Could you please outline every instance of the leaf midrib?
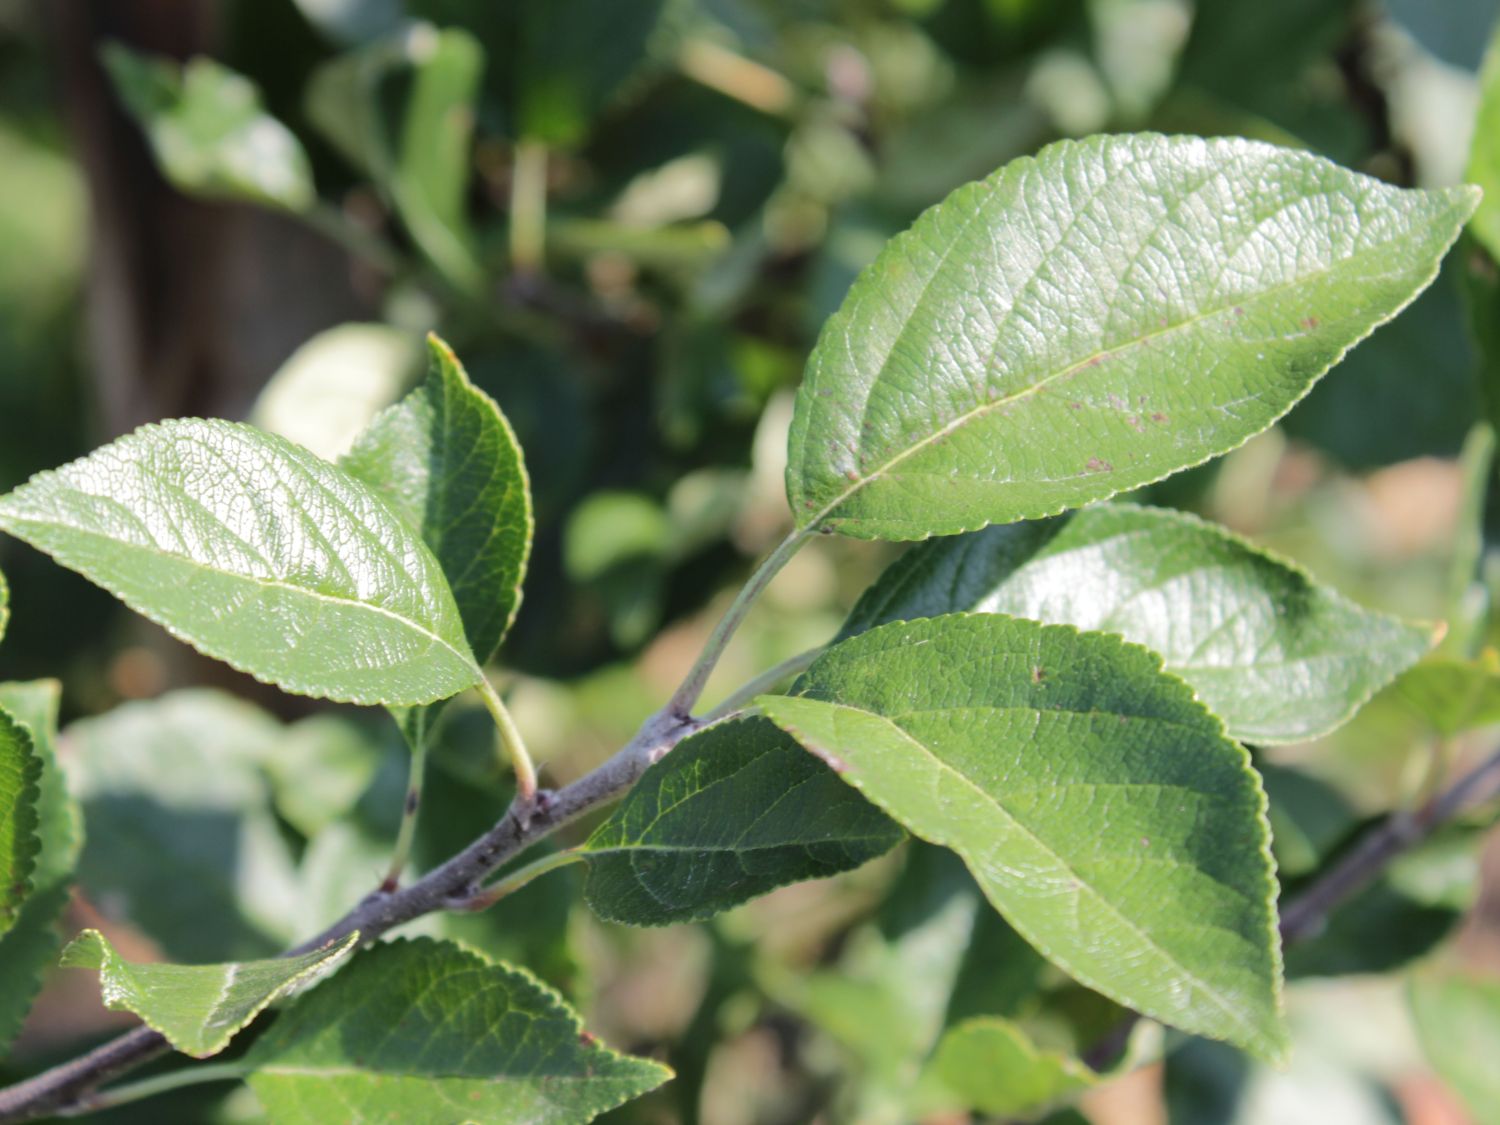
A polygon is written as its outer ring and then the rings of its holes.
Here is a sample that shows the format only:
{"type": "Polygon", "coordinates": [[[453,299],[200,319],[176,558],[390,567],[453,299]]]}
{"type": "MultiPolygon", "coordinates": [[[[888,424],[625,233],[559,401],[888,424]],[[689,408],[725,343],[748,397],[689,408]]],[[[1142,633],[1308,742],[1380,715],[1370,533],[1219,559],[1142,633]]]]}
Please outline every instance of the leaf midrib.
{"type": "Polygon", "coordinates": [[[366,610],[388,618],[429,639],[456,657],[478,677],[483,675],[473,656],[460,651],[444,638],[416,621],[378,604],[332,594],[280,580],[263,578],[232,571],[176,553],[113,538],[100,532],[59,521],[22,517],[7,522],[0,512],[0,527],[15,524],[54,528],[131,552],[181,563],[202,571],[255,586],[283,591],[315,600],[360,610],[366,610]]]}
{"type": "Polygon", "coordinates": [[[981,402],[896,454],[848,486],[814,515],[805,526],[809,529],[817,528],[835,511],[868,485],[882,478],[898,465],[974,420],[992,411],[1031,396],[1051,385],[1090,366],[1186,329],[1238,307],[1253,306],[1280,293],[1317,280],[1379,251],[1384,251],[1400,240],[1392,239],[1365,248],[1326,267],[1288,280],[1233,301],[1198,312],[1177,323],[1133,337],[1111,347],[1099,349],[1078,361],[1042,375],[1034,382],[1007,395],[981,402]]]}
{"type": "MultiPolygon", "coordinates": [[[[1176,969],[1205,995],[1236,1025],[1246,1030],[1255,1042],[1263,1039],[1259,1029],[1248,1023],[1234,1005],[1228,1003],[1211,987],[1153,940],[1088,883],[1049,845],[1007,811],[995,798],[988,794],[966,775],[947,763],[923,743],[886,716],[857,707],[830,701],[813,700],[823,706],[877,719],[918,750],[942,771],[955,777],[966,787],[978,795],[982,802],[994,808],[1007,823],[1047,855],[1085,891],[1162,960],[1176,969]]],[[[1031,928],[1014,919],[1010,919],[1024,933],[1031,928]]],[[[1105,992],[1104,983],[1083,980],[1105,992]]]]}

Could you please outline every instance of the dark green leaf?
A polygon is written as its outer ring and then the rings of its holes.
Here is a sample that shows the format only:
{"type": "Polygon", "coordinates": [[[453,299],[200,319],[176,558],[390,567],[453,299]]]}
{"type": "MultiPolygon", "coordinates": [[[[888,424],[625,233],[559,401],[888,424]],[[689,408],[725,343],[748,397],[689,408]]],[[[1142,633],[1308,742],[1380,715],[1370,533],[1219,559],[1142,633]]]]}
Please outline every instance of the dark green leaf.
{"type": "Polygon", "coordinates": [[[1405,192],[1309,155],[1253,142],[1139,135],[1060,142],[950,196],[897,238],[861,276],[819,340],[798,398],[789,444],[788,494],[800,528],[825,527],[858,537],[914,539],[1047,515],[1155,480],[1233,448],[1280,417],[1346,350],[1405,306],[1427,284],[1478,198],[1472,189],[1405,192]]]}
{"type": "Polygon", "coordinates": [[[0,1055],[4,1054],[19,1030],[47,967],[51,965],[60,942],[57,923],[69,895],[69,886],[82,842],[81,814],[68,792],[55,753],[59,686],[56,681],[0,684],[0,703],[28,728],[42,768],[37,787],[38,834],[41,846],[32,875],[33,890],[11,929],[0,938],[0,1055]]]}
{"type": "Polygon", "coordinates": [[[218,1053],[265,1008],[310,986],[344,960],[358,945],[358,933],[350,934],[342,941],[298,957],[211,965],[143,964],[124,961],[101,933],[91,929],[83,931],[62,953],[61,967],[98,970],[103,1001],[108,1009],[132,1012],[165,1037],[176,1050],[201,1059],[218,1053]]]}
{"type": "Polygon", "coordinates": [[[29,731],[7,711],[0,709],[0,937],[8,932],[18,919],[21,908],[33,889],[32,876],[41,844],[38,834],[38,800],[42,761],[35,751],[29,731]]]}
{"type": "Polygon", "coordinates": [[[1263,743],[1312,739],[1340,726],[1379,688],[1420,658],[1432,644],[1432,629],[1362,608],[1313,581],[1306,572],[1211,524],[1182,513],[1115,503],[1045,523],[1021,523],[925,542],[905,554],[858,602],[841,634],[846,637],[886,622],[964,611],[1008,614],[1117,634],[1161,653],[1167,670],[1183,678],[1237,738],[1263,743]]]}
{"type": "Polygon", "coordinates": [[[578,1017],[551,991],[528,975],[449,944],[419,938],[378,946],[283,1013],[247,1055],[251,1084],[271,1118],[286,1125],[389,1121],[582,1123],[663,1083],[672,1073],[656,1063],[617,1054],[583,1031],[578,1017]]]}
{"type": "Polygon", "coordinates": [[[0,526],[92,580],[207,654],[290,691],[359,703],[417,704],[449,696],[477,682],[481,674],[464,639],[463,624],[438,562],[413,529],[365,485],[289,442],[247,426],[214,420],[178,420],[146,426],[60,469],[42,474],[0,499],[0,526]]]}
{"type": "Polygon", "coordinates": [[[829,770],[768,721],[759,717],[721,723],[687,738],[645,774],[606,823],[600,826],[583,846],[591,858],[586,893],[590,906],[603,918],[637,924],[655,925],[703,919],[788,883],[826,877],[853,868],[891,849],[903,836],[900,828],[852,791],[829,770]]]}
{"type": "Polygon", "coordinates": [[[527,5],[518,9],[515,59],[518,134],[551,144],[572,145],[586,138],[595,116],[621,84],[640,65],[649,38],[664,10],[664,0],[640,0],[624,5],[607,0],[556,0],[545,5],[527,5]]]}
{"type": "Polygon", "coordinates": [[[430,367],[425,383],[373,421],[338,464],[382,497],[412,527],[418,529],[443,569],[456,601],[470,648],[481,664],[491,658],[515,618],[534,531],[527,473],[513,430],[492,399],[472,384],[451,348],[435,337],[429,337],[430,367]]]}
{"type": "Polygon", "coordinates": [[[105,46],[102,59],[124,105],[146,133],[163,174],[185,193],[212,198],[248,201],[299,212],[312,208],[316,197],[309,161],[299,142],[287,128],[263,110],[258,89],[247,78],[211,60],[197,57],[182,66],[171,60],[141,55],[116,42],[105,46]]]}
{"type": "Polygon", "coordinates": [[[1229,1040],[1263,1056],[1278,1057],[1286,1044],[1279,1011],[1280,971],[1264,794],[1243,750],[1225,737],[1221,725],[1150,652],[1116,638],[1000,616],[956,615],[881,627],[844,642],[823,655],[794,686],[795,696],[760,698],[763,710],[915,835],[958,851],[1001,914],[1051,960],[1093,989],[1184,1030],[1229,1040]]]}

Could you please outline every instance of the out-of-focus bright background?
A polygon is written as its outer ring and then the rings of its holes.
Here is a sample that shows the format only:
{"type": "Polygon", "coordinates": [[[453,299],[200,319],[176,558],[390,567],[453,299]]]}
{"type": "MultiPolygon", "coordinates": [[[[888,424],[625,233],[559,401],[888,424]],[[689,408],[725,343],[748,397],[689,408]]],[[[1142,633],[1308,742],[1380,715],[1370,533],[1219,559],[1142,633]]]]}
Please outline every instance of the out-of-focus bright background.
{"type": "MultiPolygon", "coordinates": [[[[63,0],[0,0],[0,489],[153,419],[193,414],[249,419],[331,456],[420,376],[422,332],[440,331],[516,425],[536,490],[538,536],[523,611],[500,657],[518,721],[555,778],[574,777],[622,742],[677,681],[733,588],[788,521],[781,479],[791,396],[819,327],[884,240],[953,188],[1061,136],[1134,129],[1250,136],[1303,147],[1401,185],[1446,185],[1465,177],[1483,55],[1500,0],[63,0]]],[[[0,679],[62,678],[66,756],[83,781],[92,836],[69,926],[106,923],[132,953],[204,958],[268,952],[346,908],[379,869],[404,765],[388,724],[279,695],[199,658],[48,559],[5,542],[15,616],[0,653],[0,679]],[[228,824],[234,846],[195,854],[162,824],[228,824]],[[199,746],[238,738],[248,746],[241,777],[205,767],[199,746]],[[212,694],[163,695],[189,687],[232,691],[294,725],[287,731],[212,694]]],[[[898,1082],[912,952],[873,905],[923,858],[902,852],[842,879],[787,889],[702,927],[630,932],[587,918],[567,872],[497,922],[462,920],[467,938],[523,962],[570,993],[612,1043],[669,1059],[683,1077],[616,1119],[727,1124],[892,1120],[885,1084],[898,1082]]],[[[1144,500],[1198,511],[1286,554],[1362,603],[1432,620],[1470,612],[1451,575],[1476,522],[1459,450],[1483,408],[1484,366],[1465,312],[1465,271],[1485,266],[1465,243],[1430,290],[1327,377],[1281,425],[1222,460],[1150,488],[1144,500]]],[[[1254,1069],[1230,1052],[1198,1043],[1084,1100],[1093,1122],[1462,1123],[1466,1116],[1419,1051],[1395,969],[1446,941],[1447,958],[1500,970],[1500,896],[1484,892],[1470,832],[1380,886],[1345,923],[1291,958],[1290,1010],[1300,1049],[1289,1071],[1254,1069]]],[[[1389,693],[1332,739],[1267,755],[1283,877],[1305,874],[1353,825],[1414,798],[1419,749],[1438,737],[1389,693]]],[[[823,642],[896,549],[828,540],[804,550],[775,584],[715,677],[709,701],[778,660],[823,642]]],[[[423,838],[430,863],[502,808],[503,788],[459,716],[433,781],[447,814],[423,838]]],[[[20,1074],[112,1025],[80,973],[52,983],[6,1068],[20,1074]]],[[[171,1120],[255,1120],[253,1103],[202,1092],[144,1111],[171,1120]]],[[[1082,989],[1053,1039],[1082,1043],[1113,1015],[1082,989]]]]}

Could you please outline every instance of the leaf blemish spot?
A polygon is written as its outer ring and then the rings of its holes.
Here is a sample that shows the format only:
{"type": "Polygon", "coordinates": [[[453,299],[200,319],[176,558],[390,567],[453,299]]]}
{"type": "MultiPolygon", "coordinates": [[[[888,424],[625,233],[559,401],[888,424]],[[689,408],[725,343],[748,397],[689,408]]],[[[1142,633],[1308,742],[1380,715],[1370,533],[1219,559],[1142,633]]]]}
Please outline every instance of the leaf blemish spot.
{"type": "Polygon", "coordinates": [[[1086,470],[1091,473],[1106,472],[1112,472],[1114,467],[1111,463],[1096,456],[1090,458],[1086,464],[1086,470]]]}

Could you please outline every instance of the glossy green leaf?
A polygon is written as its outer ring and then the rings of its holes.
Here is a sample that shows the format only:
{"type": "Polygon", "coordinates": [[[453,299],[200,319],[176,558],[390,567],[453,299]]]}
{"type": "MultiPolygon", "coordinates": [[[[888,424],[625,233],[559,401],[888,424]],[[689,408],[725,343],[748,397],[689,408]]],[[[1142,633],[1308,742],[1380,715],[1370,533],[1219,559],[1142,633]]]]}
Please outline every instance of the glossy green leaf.
{"type": "Polygon", "coordinates": [[[0,709],[0,936],[5,935],[16,921],[23,905],[33,888],[31,879],[41,845],[38,833],[38,798],[42,761],[35,751],[29,731],[5,710],[0,709]]]}
{"type": "Polygon", "coordinates": [[[1213,525],[1179,512],[1118,504],[1092,508],[1052,522],[1009,525],[923,543],[909,551],[862,597],[842,631],[847,636],[887,622],[965,611],[1005,614],[1117,634],[1160,653],[1168,670],[1186,680],[1235,737],[1262,744],[1312,739],[1344,723],[1373,693],[1422,656],[1432,644],[1432,629],[1363,608],[1315,582],[1305,571],[1213,525]]]}
{"type": "Polygon", "coordinates": [[[211,198],[248,201],[299,212],[312,208],[317,196],[308,159],[296,137],[281,123],[264,111],[257,87],[244,76],[207,58],[194,58],[182,66],[172,60],[141,55],[118,43],[110,43],[103,49],[104,64],[125,107],[145,131],[162,172],[171,183],[186,193],[211,198]]]}
{"type": "Polygon", "coordinates": [[[359,703],[417,704],[449,696],[476,683],[481,674],[465,641],[462,621],[438,562],[413,529],[365,485],[285,440],[239,424],[215,420],[178,420],[146,426],[60,469],[42,474],[0,499],[0,527],[45,551],[205,653],[288,691],[359,703]]]}
{"type": "Polygon", "coordinates": [[[582,1030],[578,1016],[552,991],[525,974],[453,945],[419,938],[377,946],[282,1014],[247,1056],[251,1085],[272,1119],[286,1125],[390,1121],[582,1123],[663,1083],[672,1073],[656,1063],[615,1053],[582,1030]]]}
{"type": "Polygon", "coordinates": [[[1150,652],[1114,637],[1001,616],[957,615],[880,627],[836,646],[818,660],[785,697],[761,696],[762,710],[914,834],[959,852],[997,910],[1046,956],[1087,986],[1146,1014],[1191,1032],[1229,1040],[1262,1056],[1279,1057],[1285,1044],[1279,1009],[1281,971],[1263,791],[1244,750],[1226,738],[1221,725],[1150,652]]]}
{"type": "Polygon", "coordinates": [[[264,766],[285,736],[285,727],[261,710],[221,693],[191,689],[121,706],[102,716],[74,723],[66,730],[70,751],[65,761],[70,784],[84,810],[88,832],[77,874],[81,887],[108,918],[128,920],[152,938],[169,958],[193,964],[270,957],[296,938],[293,854],[272,807],[264,766]]]}
{"type": "Polygon", "coordinates": [[[60,942],[57,922],[68,899],[70,884],[82,840],[81,814],[68,792],[55,752],[59,683],[50,680],[0,684],[0,704],[27,727],[42,768],[37,785],[37,813],[40,848],[31,877],[33,888],[11,929],[0,937],[0,1056],[4,1055],[20,1029],[46,968],[51,966],[60,942]]]}
{"type": "Polygon", "coordinates": [[[1405,192],[1303,153],[1242,140],[1137,135],[1059,142],[949,196],[893,242],[861,276],[817,343],[799,394],[789,441],[788,494],[798,524],[866,538],[914,539],[1047,515],[1147,483],[1231,449],[1284,414],[1346,350],[1406,305],[1428,283],[1478,198],[1472,188],[1405,192]]]}
{"type": "Polygon", "coordinates": [[[1464,973],[1419,973],[1411,980],[1408,996],[1418,1038],[1429,1062],[1446,1083],[1464,1100],[1477,1125],[1500,1125],[1500,1074],[1493,1062],[1500,1053],[1500,979],[1464,973]]]}
{"type": "Polygon", "coordinates": [[[586,897],[596,913],[609,920],[648,925],[700,920],[789,883],[826,877],[858,866],[892,848],[904,835],[899,827],[838,780],[835,774],[769,721],[756,717],[718,724],[688,738],[646,772],[609,819],[592,834],[582,849],[590,855],[586,897]]]}
{"type": "Polygon", "coordinates": [[[473,385],[451,348],[434,336],[429,336],[430,369],[425,383],[373,421],[338,464],[381,496],[412,527],[417,528],[439,562],[453,592],[471,651],[481,663],[491,658],[515,618],[530,552],[534,525],[526,467],[513,430],[492,399],[473,385]]]}
{"type": "Polygon", "coordinates": [[[1007,1118],[1036,1114],[1095,1085],[1099,1079],[1086,1065],[1063,1054],[1039,1049],[1021,1028],[1007,1020],[981,1017],[962,1023],[945,1033],[923,1077],[929,1103],[1007,1118]]]}
{"type": "Polygon", "coordinates": [[[61,967],[98,970],[104,1006],[112,1010],[132,1012],[167,1039],[175,1049],[200,1059],[222,1052],[232,1038],[266,1008],[310,986],[348,957],[358,944],[358,933],[351,934],[341,941],[298,957],[208,965],[181,965],[166,963],[135,963],[124,960],[100,932],[90,929],[80,934],[62,953],[61,967]]]}

